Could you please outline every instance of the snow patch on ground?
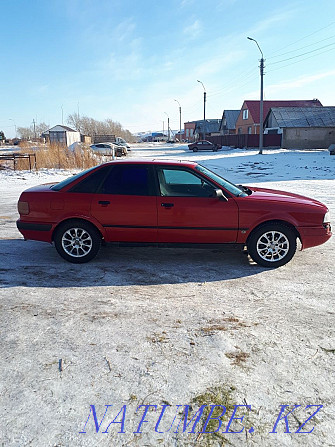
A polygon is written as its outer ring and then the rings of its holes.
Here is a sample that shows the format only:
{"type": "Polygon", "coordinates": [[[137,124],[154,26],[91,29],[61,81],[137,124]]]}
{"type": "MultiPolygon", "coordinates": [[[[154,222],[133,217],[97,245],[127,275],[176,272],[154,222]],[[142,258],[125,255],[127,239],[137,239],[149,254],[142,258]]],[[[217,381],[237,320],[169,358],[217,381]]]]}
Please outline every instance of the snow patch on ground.
{"type": "MultiPolygon", "coordinates": [[[[332,446],[334,441],[334,285],[335,245],[333,237],[328,243],[297,254],[291,263],[277,270],[268,270],[251,263],[247,256],[236,250],[201,250],[104,247],[95,261],[85,265],[71,265],[62,260],[51,245],[32,241],[24,242],[16,228],[16,203],[22,190],[37,184],[59,181],[76,172],[42,170],[37,172],[15,172],[0,170],[0,297],[2,342],[0,346],[1,440],[4,446],[180,446],[233,445],[266,446],[332,446]],[[203,396],[214,387],[223,390],[230,389],[234,404],[251,404],[251,411],[241,410],[235,417],[246,415],[242,424],[247,428],[240,434],[222,434],[224,439],[198,434],[176,433],[177,423],[168,431],[178,405],[190,404],[195,397],[203,396]],[[275,433],[270,434],[283,404],[302,406],[288,419],[291,434],[285,433],[285,423],[281,420],[275,433]],[[107,404],[111,406],[98,434],[91,416],[85,434],[81,434],[92,404],[96,405],[97,415],[101,421],[107,404]],[[322,410],[303,429],[311,434],[294,433],[311,412],[306,405],[323,405],[322,410]],[[126,404],[125,433],[119,433],[121,424],[112,424],[108,433],[101,433],[126,404]],[[158,405],[149,411],[141,433],[134,435],[143,413],[143,408],[136,412],[137,407],[144,404],[158,405]],[[170,404],[167,415],[157,433],[155,428],[162,405],[170,404]]],[[[156,145],[133,147],[128,159],[141,157],[196,160],[236,183],[272,187],[310,196],[326,203],[335,216],[335,159],[326,151],[305,151],[265,150],[262,156],[255,150],[231,150],[193,154],[185,145],[156,145]]],[[[240,420],[230,429],[241,430],[240,420]]]]}

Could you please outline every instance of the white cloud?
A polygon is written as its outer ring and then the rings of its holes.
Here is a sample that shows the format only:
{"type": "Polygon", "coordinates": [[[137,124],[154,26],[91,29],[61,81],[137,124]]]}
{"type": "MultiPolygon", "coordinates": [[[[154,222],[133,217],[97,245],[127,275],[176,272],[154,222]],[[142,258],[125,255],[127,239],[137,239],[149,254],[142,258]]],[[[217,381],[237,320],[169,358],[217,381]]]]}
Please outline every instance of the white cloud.
{"type": "Polygon", "coordinates": [[[191,6],[194,2],[194,0],[181,0],[180,7],[183,8],[191,6]]]}
{"type": "Polygon", "coordinates": [[[201,32],[202,30],[202,25],[201,23],[197,18],[192,24],[184,28],[183,33],[189,37],[194,38],[198,36],[201,32]]]}
{"type": "Polygon", "coordinates": [[[282,92],[288,90],[300,88],[307,85],[311,84],[316,81],[335,75],[335,70],[330,70],[330,71],[306,76],[302,76],[296,79],[287,80],[279,83],[270,85],[266,88],[267,92],[271,94],[276,93],[282,92]]]}

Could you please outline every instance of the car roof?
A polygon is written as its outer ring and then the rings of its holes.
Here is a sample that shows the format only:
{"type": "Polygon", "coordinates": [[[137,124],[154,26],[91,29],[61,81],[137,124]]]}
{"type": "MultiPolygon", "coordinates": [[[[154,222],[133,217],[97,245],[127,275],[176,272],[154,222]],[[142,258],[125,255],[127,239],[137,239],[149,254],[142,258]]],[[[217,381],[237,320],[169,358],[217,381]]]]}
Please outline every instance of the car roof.
{"type": "Polygon", "coordinates": [[[197,164],[197,163],[187,160],[176,160],[170,161],[172,160],[156,159],[137,159],[133,160],[115,160],[101,164],[103,165],[124,164],[145,164],[156,165],[183,166],[194,168],[197,164]]]}

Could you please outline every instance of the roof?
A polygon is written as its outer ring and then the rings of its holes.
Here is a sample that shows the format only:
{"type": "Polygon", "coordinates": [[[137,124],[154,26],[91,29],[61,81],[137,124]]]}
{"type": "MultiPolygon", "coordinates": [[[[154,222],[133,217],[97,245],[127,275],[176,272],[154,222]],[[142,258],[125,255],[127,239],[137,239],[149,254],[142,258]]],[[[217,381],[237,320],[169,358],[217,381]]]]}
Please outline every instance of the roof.
{"type": "MultiPolygon", "coordinates": [[[[273,101],[267,100],[263,101],[263,120],[267,115],[270,109],[276,107],[322,107],[321,103],[317,98],[312,100],[283,100],[273,101]]],[[[253,119],[254,123],[260,123],[260,100],[245,100],[243,105],[247,107],[253,119]]]]}
{"type": "Polygon", "coordinates": [[[335,107],[275,107],[270,110],[268,115],[272,113],[280,128],[287,127],[335,127],[335,107]]]}
{"type": "Polygon", "coordinates": [[[67,131],[70,132],[77,132],[77,131],[67,126],[61,125],[56,125],[48,130],[47,132],[67,131]]]}
{"type": "Polygon", "coordinates": [[[102,164],[104,165],[108,165],[115,164],[119,165],[120,163],[122,164],[141,165],[139,164],[152,165],[160,165],[179,166],[181,165],[193,168],[198,165],[198,163],[192,161],[180,159],[180,160],[175,159],[175,160],[168,159],[142,158],[137,158],[139,159],[134,159],[128,160],[130,159],[115,160],[104,163],[102,164]]]}
{"type": "MultiPolygon", "coordinates": [[[[221,121],[221,119],[206,119],[206,133],[210,133],[219,132],[220,125],[221,121]]],[[[204,122],[204,120],[198,121],[197,120],[196,129],[201,133],[203,132],[204,122]]]]}
{"type": "MultiPolygon", "coordinates": [[[[222,119],[225,118],[226,120],[226,128],[229,129],[235,129],[237,120],[240,112],[240,110],[224,110],[222,119]]],[[[221,124],[220,127],[221,129],[221,124]]]]}

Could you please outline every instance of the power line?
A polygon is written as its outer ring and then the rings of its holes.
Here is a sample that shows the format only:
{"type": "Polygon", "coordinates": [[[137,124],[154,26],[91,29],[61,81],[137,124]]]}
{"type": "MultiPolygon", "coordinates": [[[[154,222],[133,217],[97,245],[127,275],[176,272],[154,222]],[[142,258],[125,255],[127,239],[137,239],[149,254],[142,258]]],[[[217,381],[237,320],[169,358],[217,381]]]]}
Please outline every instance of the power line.
{"type": "Polygon", "coordinates": [[[331,48],[333,49],[325,51],[319,53],[315,55],[310,56],[306,58],[302,59],[298,61],[293,62],[289,64],[287,64],[283,66],[269,70],[269,72],[275,71],[286,67],[292,65],[309,59],[319,55],[322,54],[330,52],[335,50],[335,48],[331,48]]]}
{"type": "Polygon", "coordinates": [[[304,53],[298,54],[300,55],[293,56],[289,58],[284,59],[279,61],[273,62],[267,65],[273,65],[290,60],[303,56],[307,54],[313,53],[322,49],[335,45],[335,41],[334,43],[329,44],[318,48],[304,53]]]}
{"type": "Polygon", "coordinates": [[[332,39],[335,37],[335,35],[328,37],[319,41],[309,44],[303,47],[298,48],[294,50],[289,51],[281,54],[277,56],[273,56],[267,57],[267,59],[271,59],[280,57],[285,55],[288,54],[304,49],[317,44],[323,42],[327,40],[332,39]]]}
{"type": "Polygon", "coordinates": [[[305,39],[322,31],[325,29],[330,27],[334,25],[335,23],[335,22],[331,22],[331,23],[301,38],[296,41],[293,42],[289,44],[284,46],[277,50],[274,54],[278,53],[278,52],[295,44],[305,39]]]}

